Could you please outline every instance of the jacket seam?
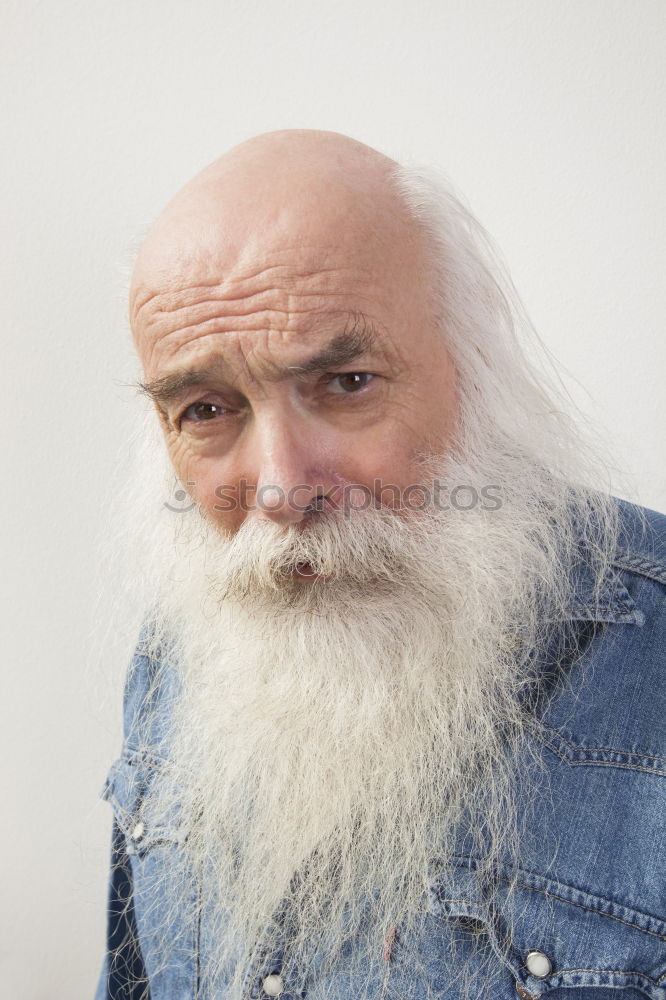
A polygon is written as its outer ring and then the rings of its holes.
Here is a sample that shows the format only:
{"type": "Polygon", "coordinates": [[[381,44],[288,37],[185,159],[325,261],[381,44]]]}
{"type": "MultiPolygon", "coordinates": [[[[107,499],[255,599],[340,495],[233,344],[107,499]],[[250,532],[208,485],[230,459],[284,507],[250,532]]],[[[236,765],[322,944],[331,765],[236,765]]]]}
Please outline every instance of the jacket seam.
{"type": "Polygon", "coordinates": [[[552,733],[556,735],[568,746],[573,749],[588,750],[588,749],[600,752],[611,752],[625,755],[638,756],[652,760],[658,760],[666,762],[666,758],[659,755],[651,754],[639,754],[634,751],[621,750],[615,747],[587,747],[573,743],[565,739],[555,728],[543,723],[543,727],[549,729],[552,733]]]}
{"type": "Polygon", "coordinates": [[[621,769],[635,770],[642,773],[651,774],[662,777],[666,776],[666,770],[655,768],[649,768],[636,764],[623,763],[610,761],[581,760],[569,760],[566,758],[561,758],[570,766],[585,766],[608,767],[613,767],[621,769]]]}
{"type": "MultiPolygon", "coordinates": [[[[555,898],[588,911],[617,920],[631,927],[666,941],[666,924],[663,918],[642,911],[613,899],[592,894],[587,890],[555,879],[549,880],[542,875],[518,867],[514,868],[505,864],[498,867],[497,877],[510,886],[517,886],[537,892],[546,897],[555,898]],[[630,917],[635,916],[665,929],[663,933],[645,928],[631,919],[627,920],[600,907],[595,902],[602,905],[619,908],[630,917]],[[590,904],[577,901],[557,891],[558,889],[585,896],[590,900],[590,904]],[[554,892],[548,888],[547,884],[552,885],[554,892]],[[535,880],[538,884],[530,884],[530,880],[535,880]]],[[[479,859],[470,856],[457,855],[451,860],[474,872],[479,866],[479,859]]]]}
{"type": "Polygon", "coordinates": [[[133,749],[126,744],[125,750],[117,760],[126,762],[131,765],[144,765],[154,770],[162,770],[167,767],[168,763],[167,759],[157,754],[150,750],[133,749]]]}
{"type": "MultiPolygon", "coordinates": [[[[543,896],[555,899],[565,903],[616,921],[624,925],[664,941],[666,941],[666,934],[660,934],[655,931],[649,930],[615,915],[585,904],[571,900],[552,892],[532,886],[526,883],[518,882],[514,883],[509,879],[501,875],[502,880],[516,887],[525,889],[542,894],[543,896]]],[[[596,971],[594,970],[570,970],[573,971],[596,971]]]]}
{"type": "Polygon", "coordinates": [[[643,557],[633,556],[627,552],[616,555],[612,562],[613,567],[617,569],[632,572],[662,584],[666,585],[666,566],[643,557]]]}
{"type": "Polygon", "coordinates": [[[574,969],[566,969],[560,970],[551,977],[551,982],[556,982],[560,979],[570,975],[585,974],[585,973],[610,975],[614,976],[631,977],[647,982],[655,986],[659,986],[663,978],[663,975],[656,980],[648,974],[637,970],[628,971],[613,969],[587,968],[578,968],[574,969]]]}
{"type": "Polygon", "coordinates": [[[606,766],[637,770],[658,775],[666,775],[666,758],[659,755],[618,749],[606,747],[589,747],[570,742],[556,729],[542,722],[542,729],[547,730],[551,735],[543,731],[541,741],[566,763],[572,766],[606,766]],[[596,753],[616,754],[626,760],[597,760],[589,756],[596,753]],[[656,766],[652,767],[640,763],[641,760],[645,761],[663,763],[665,767],[656,766]],[[588,755],[586,759],[572,759],[575,753],[583,753],[588,755]],[[562,751],[563,745],[572,756],[562,751]]]}

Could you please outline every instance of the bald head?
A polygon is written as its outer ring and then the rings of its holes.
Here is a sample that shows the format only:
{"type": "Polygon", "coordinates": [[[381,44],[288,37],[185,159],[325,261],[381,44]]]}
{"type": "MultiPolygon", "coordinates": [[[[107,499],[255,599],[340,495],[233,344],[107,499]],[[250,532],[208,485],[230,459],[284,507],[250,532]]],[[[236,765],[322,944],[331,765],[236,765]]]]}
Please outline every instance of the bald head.
{"type": "Polygon", "coordinates": [[[169,290],[180,274],[185,278],[211,257],[222,270],[258,252],[267,255],[292,245],[316,247],[336,243],[340,248],[370,241],[376,253],[384,255],[398,243],[416,252],[417,235],[390,179],[397,163],[372,148],[339,133],[311,130],[286,130],[259,135],[233,148],[194,177],[169,203],[149,233],[136,262],[131,287],[131,326],[137,334],[136,314],[146,295],[161,289],[169,290]]]}

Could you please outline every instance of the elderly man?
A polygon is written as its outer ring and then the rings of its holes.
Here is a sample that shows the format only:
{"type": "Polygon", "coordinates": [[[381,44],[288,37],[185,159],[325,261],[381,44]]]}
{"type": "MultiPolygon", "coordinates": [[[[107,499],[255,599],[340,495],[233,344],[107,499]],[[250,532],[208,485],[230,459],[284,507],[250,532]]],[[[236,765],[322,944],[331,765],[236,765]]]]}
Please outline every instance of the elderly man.
{"type": "Polygon", "coordinates": [[[519,349],[515,326],[526,322],[480,226],[444,186],[346,137],[326,132],[288,131],[260,136],[235,148],[198,175],[171,202],[144,242],[133,273],[129,314],[142,372],[140,387],[154,404],[133,488],[138,570],[152,595],[126,685],[123,753],[111,768],[103,794],[115,811],[108,949],[97,998],[165,1000],[262,998],[571,998],[666,998],[666,884],[662,862],[666,768],[664,721],[666,518],[613,498],[602,487],[604,469],[519,349]],[[149,501],[166,468],[174,470],[188,503],[156,514],[149,501]]]}

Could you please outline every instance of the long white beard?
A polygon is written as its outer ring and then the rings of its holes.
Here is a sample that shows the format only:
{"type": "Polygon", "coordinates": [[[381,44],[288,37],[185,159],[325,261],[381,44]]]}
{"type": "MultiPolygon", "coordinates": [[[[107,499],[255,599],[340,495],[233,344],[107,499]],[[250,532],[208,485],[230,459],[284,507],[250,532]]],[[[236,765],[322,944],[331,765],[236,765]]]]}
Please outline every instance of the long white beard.
{"type": "MultiPolygon", "coordinates": [[[[488,865],[518,849],[518,830],[514,802],[517,762],[535,722],[529,709],[539,652],[551,644],[551,624],[565,620],[581,517],[592,512],[570,487],[523,459],[487,454],[472,461],[449,457],[436,465],[446,485],[500,486],[501,508],[416,512],[406,518],[384,508],[348,514],[321,512],[304,528],[283,529],[265,519],[248,519],[232,540],[194,510],[175,535],[164,528],[152,535],[150,571],[156,587],[154,653],[168,645],[182,677],[182,692],[175,708],[172,747],[173,782],[162,783],[152,807],[161,812],[177,805],[190,828],[186,860],[201,874],[208,939],[218,943],[208,956],[204,976],[210,984],[231,978],[225,995],[240,996],[243,974],[279,944],[285,965],[306,974],[315,961],[333,966],[345,947],[345,965],[362,969],[368,958],[380,956],[388,935],[418,919],[430,882],[432,860],[444,866],[462,843],[488,865]],[[307,585],[294,583],[288,572],[302,561],[332,578],[307,585]]],[[[600,580],[613,532],[610,510],[600,500],[592,521],[599,526],[596,570],[600,580]]],[[[174,897],[178,873],[164,871],[165,892],[174,897]]]]}

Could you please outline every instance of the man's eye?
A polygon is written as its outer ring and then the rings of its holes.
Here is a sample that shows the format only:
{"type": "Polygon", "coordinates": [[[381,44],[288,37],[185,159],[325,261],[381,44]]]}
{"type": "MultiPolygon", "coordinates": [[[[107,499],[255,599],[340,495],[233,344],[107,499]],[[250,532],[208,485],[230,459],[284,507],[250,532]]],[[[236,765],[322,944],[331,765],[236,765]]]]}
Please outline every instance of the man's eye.
{"type": "Polygon", "coordinates": [[[192,404],[184,410],[180,419],[195,422],[203,422],[208,421],[228,412],[228,410],[219,404],[203,401],[199,401],[192,404]]]}
{"type": "Polygon", "coordinates": [[[371,373],[363,372],[358,373],[357,372],[339,374],[331,379],[328,384],[332,392],[339,394],[346,393],[353,393],[365,388],[374,377],[371,373]]]}

